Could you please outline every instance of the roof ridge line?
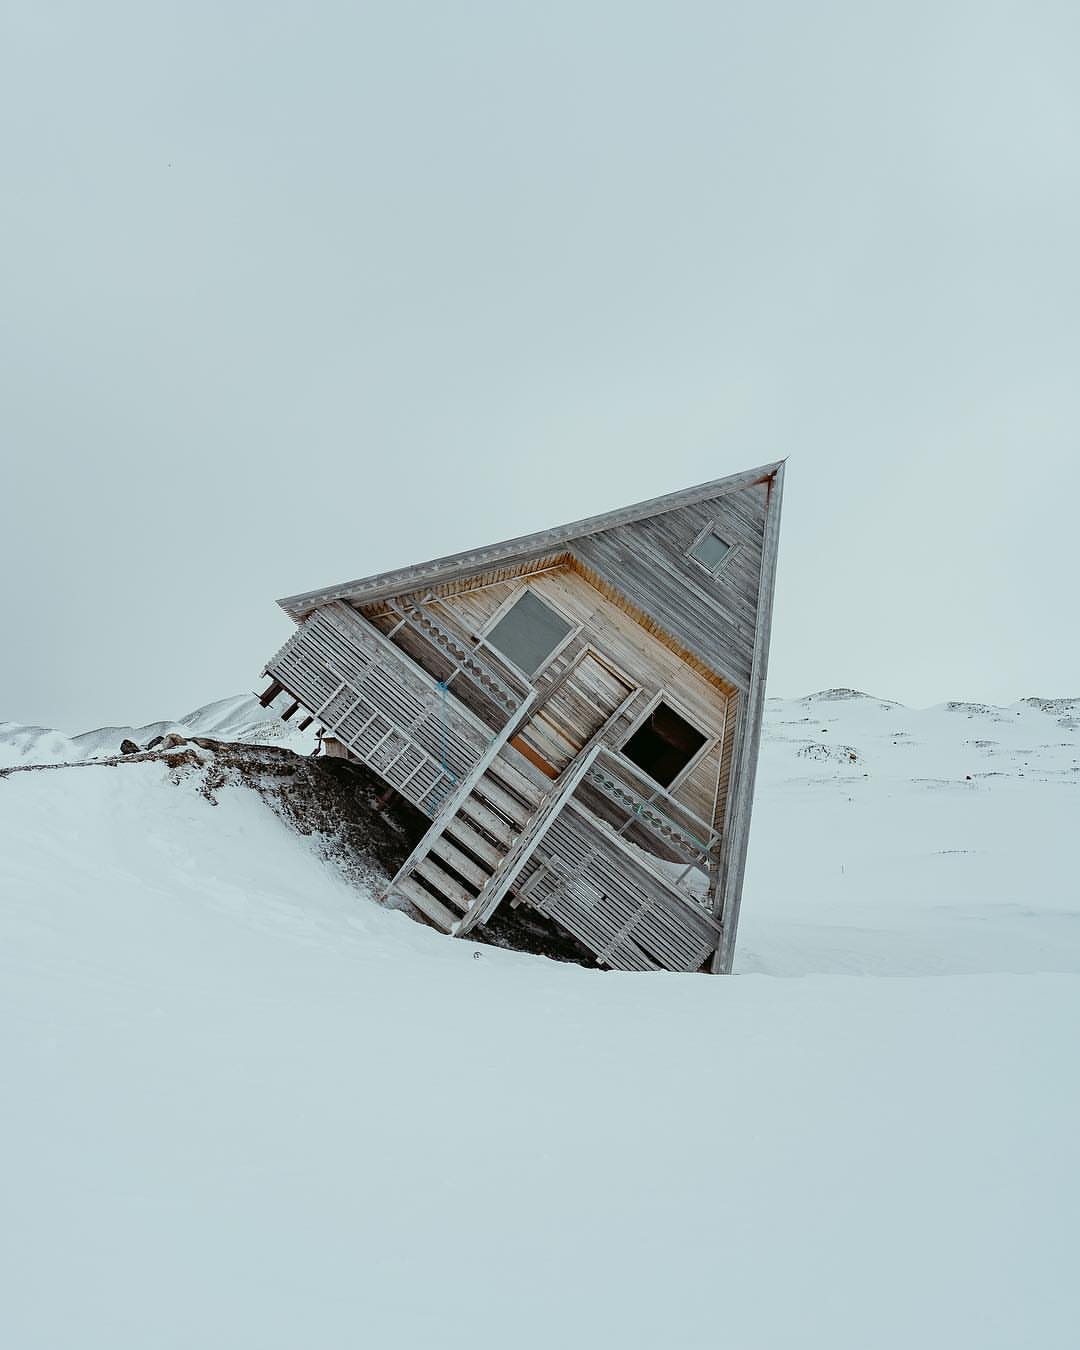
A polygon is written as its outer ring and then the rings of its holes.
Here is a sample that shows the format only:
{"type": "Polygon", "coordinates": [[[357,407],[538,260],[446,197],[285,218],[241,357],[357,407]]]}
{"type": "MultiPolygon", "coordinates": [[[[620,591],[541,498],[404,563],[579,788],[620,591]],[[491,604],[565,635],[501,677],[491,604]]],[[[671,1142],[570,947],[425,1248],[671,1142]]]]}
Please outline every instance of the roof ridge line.
{"type": "Polygon", "coordinates": [[[322,604],[350,597],[361,590],[376,599],[379,592],[393,593],[404,585],[410,589],[459,568],[536,552],[540,554],[585,536],[674,510],[764,481],[774,476],[786,462],[785,458],[755,468],[726,476],[576,521],[402,568],[279,599],[278,605],[295,618],[322,604]]]}

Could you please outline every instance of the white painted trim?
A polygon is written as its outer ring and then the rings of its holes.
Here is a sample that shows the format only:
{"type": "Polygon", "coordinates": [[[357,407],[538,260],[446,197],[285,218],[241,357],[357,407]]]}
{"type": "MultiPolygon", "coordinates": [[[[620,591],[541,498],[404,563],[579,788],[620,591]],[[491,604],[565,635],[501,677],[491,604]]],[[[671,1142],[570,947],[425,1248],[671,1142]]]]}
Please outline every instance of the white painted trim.
{"type": "Polygon", "coordinates": [[[698,566],[708,575],[714,578],[718,578],[727,567],[732,556],[739,550],[741,541],[730,541],[725,531],[718,528],[718,518],[708,523],[695,537],[686,549],[685,556],[693,563],[698,566]],[[711,568],[693,555],[693,550],[708,534],[715,534],[727,547],[727,551],[715,566],[711,568]]]}
{"type": "Polygon", "coordinates": [[[710,898],[721,922],[722,936],[710,969],[715,973],[730,974],[732,969],[761,736],[777,566],[784,477],[783,462],[778,467],[769,488],[763,544],[751,677],[747,692],[740,697],[731,780],[728,788],[729,808],[726,812],[721,862],[715,874],[720,889],[710,886],[710,898]]]}
{"type": "MultiPolygon", "coordinates": [[[[643,686],[624,671],[607,655],[590,641],[586,641],[560,677],[560,685],[568,681],[586,656],[591,656],[634,694],[641,693],[643,686]]],[[[587,696],[583,694],[581,696],[591,703],[587,696]]]]}
{"type": "Polygon", "coordinates": [[[584,624],[575,620],[558,605],[526,583],[513,591],[493,613],[479,632],[474,631],[478,643],[497,657],[530,685],[534,685],[542,673],[556,658],[563,649],[582,631],[584,624]],[[536,599],[570,626],[566,635],[552,650],[537,669],[530,674],[517,665],[494,644],[488,640],[488,635],[522,597],[525,591],[531,591],[536,599]]]}

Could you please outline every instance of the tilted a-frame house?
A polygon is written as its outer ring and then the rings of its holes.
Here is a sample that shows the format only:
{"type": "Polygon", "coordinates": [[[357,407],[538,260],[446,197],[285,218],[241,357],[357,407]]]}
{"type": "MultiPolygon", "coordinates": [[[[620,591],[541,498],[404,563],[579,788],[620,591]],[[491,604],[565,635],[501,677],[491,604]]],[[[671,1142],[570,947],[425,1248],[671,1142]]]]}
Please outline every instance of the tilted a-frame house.
{"type": "Polygon", "coordinates": [[[563,527],[280,601],[300,627],[267,665],[266,703],[284,690],[325,729],[324,748],[363,761],[431,820],[431,826],[390,886],[444,932],[461,935],[484,923],[503,902],[531,906],[570,934],[613,969],[730,972],[746,853],[765,685],[783,474],[778,462],[563,527]]]}

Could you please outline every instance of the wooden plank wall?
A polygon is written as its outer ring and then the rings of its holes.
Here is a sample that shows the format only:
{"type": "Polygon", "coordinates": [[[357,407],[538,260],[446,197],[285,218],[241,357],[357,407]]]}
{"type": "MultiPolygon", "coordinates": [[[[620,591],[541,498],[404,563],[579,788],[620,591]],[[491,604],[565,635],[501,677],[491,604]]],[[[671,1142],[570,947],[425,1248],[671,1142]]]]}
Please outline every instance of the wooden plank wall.
{"type": "Polygon", "coordinates": [[[720,935],[719,925],[698,907],[685,900],[636,861],[631,851],[616,842],[571,800],[555,820],[535,850],[520,891],[526,903],[553,918],[591,950],[603,964],[624,970],[698,971],[714,950],[720,935]]]}
{"type": "Polygon", "coordinates": [[[672,649],[647,632],[594,587],[570,565],[529,578],[479,586],[429,603],[440,615],[448,616],[475,637],[484,629],[501,605],[526,584],[582,628],[537,679],[538,707],[586,644],[593,647],[643,691],[604,738],[612,747],[619,743],[653,694],[664,688],[707,735],[718,737],[718,743],[699,763],[673,794],[704,819],[718,825],[722,817],[726,780],[723,774],[731,759],[722,760],[723,738],[737,694],[732,686],[718,686],[687,665],[672,649]],[[717,801],[718,769],[721,773],[717,801]]]}
{"type": "Polygon", "coordinates": [[[767,487],[765,524],[762,547],[762,563],[759,581],[758,618],[750,686],[738,709],[730,795],[720,869],[716,870],[720,885],[719,895],[713,895],[713,909],[721,914],[723,926],[722,942],[713,959],[712,969],[716,973],[731,973],[735,947],[759,753],[768,665],[785,467],[781,465],[767,487]]]}
{"type": "Polygon", "coordinates": [[[429,816],[436,814],[449,792],[473,767],[490,738],[486,728],[436,687],[436,683],[353,611],[337,601],[314,612],[270,661],[265,669],[326,726],[326,730],[429,816]]]}
{"type": "Polygon", "coordinates": [[[591,571],[650,615],[660,616],[667,631],[711,668],[725,674],[744,690],[749,684],[753,655],[767,492],[766,484],[758,484],[724,496],[577,540],[573,549],[591,571]],[[722,536],[736,547],[715,579],[685,553],[698,534],[714,520],[722,536]]]}

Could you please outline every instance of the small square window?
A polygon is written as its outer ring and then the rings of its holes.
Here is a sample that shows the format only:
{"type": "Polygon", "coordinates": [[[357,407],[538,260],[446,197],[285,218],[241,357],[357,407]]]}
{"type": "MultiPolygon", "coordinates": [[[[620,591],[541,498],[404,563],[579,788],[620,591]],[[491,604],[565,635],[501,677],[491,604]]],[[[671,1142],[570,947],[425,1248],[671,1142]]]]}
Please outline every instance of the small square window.
{"type": "Polygon", "coordinates": [[[539,671],[572,630],[572,624],[546,604],[532,590],[524,589],[520,596],[487,633],[486,641],[530,678],[539,671]]]}
{"type": "Polygon", "coordinates": [[[668,787],[702,748],[708,738],[662,701],[656,705],[622,747],[621,753],[663,787],[668,787]]]}
{"type": "Polygon", "coordinates": [[[689,550],[689,556],[698,562],[714,575],[718,573],[725,559],[731,551],[732,546],[717,533],[715,529],[710,529],[693,544],[689,550]]]}

